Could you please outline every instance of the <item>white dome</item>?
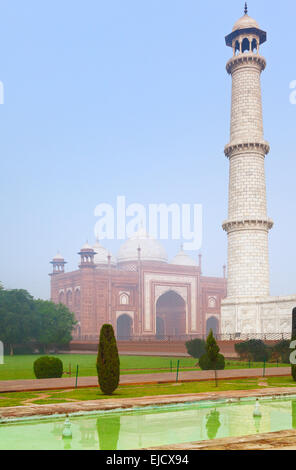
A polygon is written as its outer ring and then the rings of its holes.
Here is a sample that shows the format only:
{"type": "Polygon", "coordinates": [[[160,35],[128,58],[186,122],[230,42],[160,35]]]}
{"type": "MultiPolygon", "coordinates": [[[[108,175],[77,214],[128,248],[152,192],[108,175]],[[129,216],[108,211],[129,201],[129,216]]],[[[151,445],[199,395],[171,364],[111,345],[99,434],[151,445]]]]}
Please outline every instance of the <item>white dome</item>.
{"type": "Polygon", "coordinates": [[[246,14],[238,20],[235,24],[232,31],[234,32],[235,31],[243,29],[255,28],[260,29],[259,24],[252,18],[246,14]]]}
{"type": "Polygon", "coordinates": [[[81,249],[81,251],[86,251],[84,250],[93,251],[93,248],[87,243],[89,242],[85,243],[81,249]]]}
{"type": "Polygon", "coordinates": [[[175,256],[171,262],[171,264],[175,265],[186,266],[192,266],[197,267],[197,265],[196,261],[192,258],[182,249],[181,250],[181,251],[175,256]]]}
{"type": "MultiPolygon", "coordinates": [[[[98,240],[97,240],[93,247],[94,251],[95,251],[94,262],[97,265],[108,265],[108,257],[109,253],[108,250],[101,245],[98,240]]],[[[115,265],[116,264],[116,260],[111,254],[111,264],[115,265]]]]}
{"type": "Polygon", "coordinates": [[[149,236],[144,229],[140,229],[136,234],[129,239],[120,247],[117,258],[119,263],[138,260],[138,248],[141,247],[141,261],[150,261],[163,262],[167,263],[167,254],[163,246],[155,239],[149,236]]]}
{"type": "Polygon", "coordinates": [[[63,256],[59,253],[53,258],[53,260],[58,261],[64,261],[64,260],[63,256]]]}

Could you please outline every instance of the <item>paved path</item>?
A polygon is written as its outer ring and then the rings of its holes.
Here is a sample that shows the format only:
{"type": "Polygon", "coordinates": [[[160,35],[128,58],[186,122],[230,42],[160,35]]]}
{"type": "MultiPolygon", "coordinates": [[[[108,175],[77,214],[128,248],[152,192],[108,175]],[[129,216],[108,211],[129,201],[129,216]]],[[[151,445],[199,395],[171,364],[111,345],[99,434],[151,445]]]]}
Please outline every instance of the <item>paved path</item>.
{"type": "MultiPolygon", "coordinates": [[[[71,388],[75,388],[75,377],[71,378],[51,379],[14,380],[0,381],[0,392],[25,391],[51,390],[71,388]]],[[[130,384],[167,383],[176,381],[176,372],[172,373],[160,373],[144,374],[122,375],[120,379],[120,384],[125,385],[130,384]]],[[[239,369],[218,371],[217,375],[219,379],[230,379],[263,377],[263,369],[259,369],[239,369]]],[[[200,381],[214,379],[214,371],[185,371],[179,373],[179,381],[200,381]]],[[[276,376],[288,376],[292,373],[290,367],[284,367],[280,368],[266,368],[265,377],[276,376]]],[[[97,386],[98,380],[96,376],[91,377],[82,377],[78,378],[78,388],[92,386],[97,386]]]]}
{"type": "Polygon", "coordinates": [[[135,407],[156,406],[177,404],[184,403],[194,403],[204,401],[213,401],[221,399],[231,399],[238,400],[242,398],[258,398],[274,396],[288,397],[295,394],[295,387],[280,387],[276,388],[270,388],[247,390],[220,391],[203,393],[189,394],[166,395],[147,397],[119,398],[115,397],[97,400],[58,403],[41,405],[32,403],[26,405],[1,408],[0,418],[7,418],[37,416],[47,416],[57,414],[68,414],[80,412],[87,412],[119,409],[127,409],[135,407]]]}

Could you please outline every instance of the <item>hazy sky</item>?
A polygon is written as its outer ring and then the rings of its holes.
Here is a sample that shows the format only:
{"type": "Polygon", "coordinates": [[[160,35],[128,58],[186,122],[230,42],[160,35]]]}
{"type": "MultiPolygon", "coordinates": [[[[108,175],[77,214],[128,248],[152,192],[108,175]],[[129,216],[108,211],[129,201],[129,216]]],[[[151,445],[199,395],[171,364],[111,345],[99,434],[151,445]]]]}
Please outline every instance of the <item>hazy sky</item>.
{"type": "MultiPolygon", "coordinates": [[[[117,195],[125,195],[128,203],[199,203],[203,205],[204,223],[202,248],[204,273],[208,275],[222,275],[222,266],[227,260],[227,238],[220,225],[227,216],[228,162],[222,151],[229,138],[231,80],[224,67],[232,52],[225,44],[224,36],[231,32],[234,23],[243,13],[244,2],[236,0],[203,2],[196,0],[43,0],[9,0],[0,2],[0,78],[5,88],[5,104],[0,106],[1,204],[1,266],[0,279],[7,288],[27,288],[34,296],[49,297],[49,262],[59,249],[68,262],[67,270],[75,269],[79,261],[77,253],[85,241],[94,242],[95,206],[103,202],[115,204],[117,195]]],[[[260,49],[269,64],[262,76],[265,136],[272,146],[266,162],[269,216],[276,222],[270,236],[271,287],[274,295],[296,293],[296,238],[295,141],[296,107],[289,102],[289,83],[296,78],[295,55],[295,30],[296,2],[291,0],[282,3],[251,0],[248,11],[268,33],[268,42],[260,49]]],[[[165,244],[170,257],[178,251],[180,242],[171,240],[165,244]]],[[[105,245],[116,255],[120,242],[104,241],[105,245]]]]}

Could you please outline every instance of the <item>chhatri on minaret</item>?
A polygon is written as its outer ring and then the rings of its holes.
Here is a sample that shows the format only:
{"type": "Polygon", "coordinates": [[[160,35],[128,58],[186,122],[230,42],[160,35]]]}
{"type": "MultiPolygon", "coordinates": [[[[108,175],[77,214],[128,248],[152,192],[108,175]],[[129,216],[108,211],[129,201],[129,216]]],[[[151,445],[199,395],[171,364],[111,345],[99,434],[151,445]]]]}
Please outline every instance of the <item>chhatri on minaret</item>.
{"type": "Polygon", "coordinates": [[[264,138],[261,87],[261,73],[266,69],[266,61],[260,53],[261,47],[267,40],[267,35],[255,20],[248,15],[248,7],[245,3],[244,15],[235,24],[231,33],[226,36],[226,45],[232,49],[233,54],[225,67],[232,80],[232,91],[230,141],[225,148],[225,154],[229,160],[229,187],[228,218],[222,225],[228,236],[228,271],[227,298],[223,301],[221,311],[222,333],[260,334],[265,333],[285,333],[291,331],[291,311],[296,305],[296,296],[286,297],[270,297],[268,237],[273,224],[267,213],[265,170],[265,158],[269,151],[269,145],[264,138]]]}

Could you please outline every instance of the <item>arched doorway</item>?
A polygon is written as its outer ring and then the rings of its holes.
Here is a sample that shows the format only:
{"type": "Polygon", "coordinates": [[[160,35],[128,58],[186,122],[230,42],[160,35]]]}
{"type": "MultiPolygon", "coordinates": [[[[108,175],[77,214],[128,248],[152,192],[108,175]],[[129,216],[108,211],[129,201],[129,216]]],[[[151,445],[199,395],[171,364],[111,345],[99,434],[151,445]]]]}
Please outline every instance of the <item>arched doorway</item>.
{"type": "Polygon", "coordinates": [[[174,291],[169,291],[162,295],[158,300],[156,304],[156,336],[160,337],[167,336],[181,336],[186,335],[186,305],[184,299],[174,291]]]}
{"type": "Polygon", "coordinates": [[[217,335],[219,332],[219,320],[215,317],[209,317],[206,323],[206,334],[207,336],[212,328],[212,330],[214,335],[217,335]]]}
{"type": "Polygon", "coordinates": [[[132,330],[133,322],[132,318],[128,315],[127,314],[123,314],[118,317],[117,322],[117,339],[120,340],[129,340],[132,335],[132,330]]]}

